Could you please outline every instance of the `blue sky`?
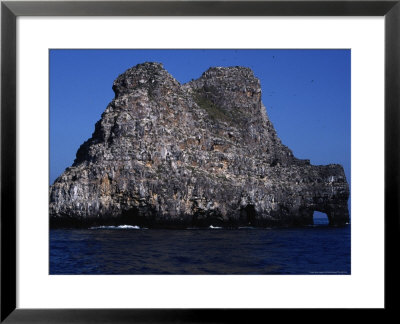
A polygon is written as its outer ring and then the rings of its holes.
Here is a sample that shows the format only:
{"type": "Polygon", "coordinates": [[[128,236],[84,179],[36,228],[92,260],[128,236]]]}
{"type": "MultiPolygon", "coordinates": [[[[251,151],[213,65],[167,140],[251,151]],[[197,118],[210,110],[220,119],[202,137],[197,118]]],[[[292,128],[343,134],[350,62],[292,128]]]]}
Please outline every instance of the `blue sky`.
{"type": "Polygon", "coordinates": [[[117,76],[136,64],[148,61],[162,62],[164,66],[179,82],[184,83],[197,78],[211,66],[243,66],[250,67],[261,81],[262,89],[262,99],[268,114],[282,142],[291,149],[296,157],[310,159],[312,164],[338,163],[343,165],[348,180],[350,183],[350,149],[351,55],[350,50],[50,50],[50,185],[73,162],[77,150],[84,141],[91,137],[95,124],[108,104],[113,98],[112,83],[117,76]]]}

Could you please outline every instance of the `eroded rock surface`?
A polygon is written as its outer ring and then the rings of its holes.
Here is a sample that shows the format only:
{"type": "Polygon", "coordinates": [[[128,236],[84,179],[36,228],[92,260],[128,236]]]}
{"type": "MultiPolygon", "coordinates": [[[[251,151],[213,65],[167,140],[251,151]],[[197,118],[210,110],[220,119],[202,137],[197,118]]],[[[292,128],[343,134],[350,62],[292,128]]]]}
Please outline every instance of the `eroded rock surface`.
{"type": "Polygon", "coordinates": [[[349,188],[342,166],[335,164],[320,166],[311,165],[309,161],[295,158],[291,150],[281,143],[261,101],[261,89],[259,81],[250,69],[242,67],[210,68],[198,79],[182,85],[176,80],[158,63],[142,63],[128,70],[115,80],[113,86],[115,97],[110,103],[95,126],[94,134],[78,149],[74,163],[50,186],[50,225],[55,226],[76,226],[128,224],[151,227],[230,226],[292,226],[312,224],[314,210],[326,213],[331,225],[342,225],[349,221],[348,204],[349,188]]]}

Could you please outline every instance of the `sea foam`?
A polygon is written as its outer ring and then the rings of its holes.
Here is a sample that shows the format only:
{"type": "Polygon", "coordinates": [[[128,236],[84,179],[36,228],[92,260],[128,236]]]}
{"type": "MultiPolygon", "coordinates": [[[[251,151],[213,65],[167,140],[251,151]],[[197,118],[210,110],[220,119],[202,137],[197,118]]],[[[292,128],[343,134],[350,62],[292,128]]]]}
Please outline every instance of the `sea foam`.
{"type": "Polygon", "coordinates": [[[91,227],[88,229],[142,229],[138,226],[132,225],[120,225],[118,226],[103,226],[91,227]]]}
{"type": "Polygon", "coordinates": [[[210,224],[209,229],[220,229],[223,227],[219,227],[211,225],[210,224]]]}

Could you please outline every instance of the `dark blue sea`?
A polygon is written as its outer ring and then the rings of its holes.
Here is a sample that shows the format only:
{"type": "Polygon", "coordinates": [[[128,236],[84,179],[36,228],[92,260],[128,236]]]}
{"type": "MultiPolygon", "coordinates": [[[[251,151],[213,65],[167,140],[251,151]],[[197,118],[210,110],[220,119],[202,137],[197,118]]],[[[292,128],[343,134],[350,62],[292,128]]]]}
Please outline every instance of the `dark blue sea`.
{"type": "Polygon", "coordinates": [[[258,228],[222,229],[218,228],[177,230],[143,229],[129,227],[79,229],[58,229],[50,230],[50,274],[251,274],[350,274],[351,269],[350,226],[334,228],[322,224],[301,228],[285,228],[263,229],[258,228]]]}

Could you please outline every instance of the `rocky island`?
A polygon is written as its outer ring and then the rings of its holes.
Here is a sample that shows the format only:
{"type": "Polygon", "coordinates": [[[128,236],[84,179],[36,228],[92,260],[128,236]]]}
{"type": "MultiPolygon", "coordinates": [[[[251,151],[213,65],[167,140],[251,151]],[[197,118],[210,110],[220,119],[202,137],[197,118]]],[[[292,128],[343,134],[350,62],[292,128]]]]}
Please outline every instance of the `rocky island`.
{"type": "Polygon", "coordinates": [[[262,103],[260,82],[248,67],[213,67],[204,72],[200,78],[181,85],[158,63],[143,63],[130,68],[118,77],[113,84],[115,95],[96,124],[92,137],[82,144],[78,150],[73,165],[55,180],[49,191],[49,214],[51,227],[79,227],[128,224],[153,228],[176,228],[221,226],[233,228],[241,226],[300,226],[313,224],[313,211],[319,211],[327,214],[330,225],[343,225],[349,221],[348,203],[349,188],[342,165],[337,164],[323,165],[311,165],[309,160],[297,159],[289,148],[281,143],[262,103]]]}

